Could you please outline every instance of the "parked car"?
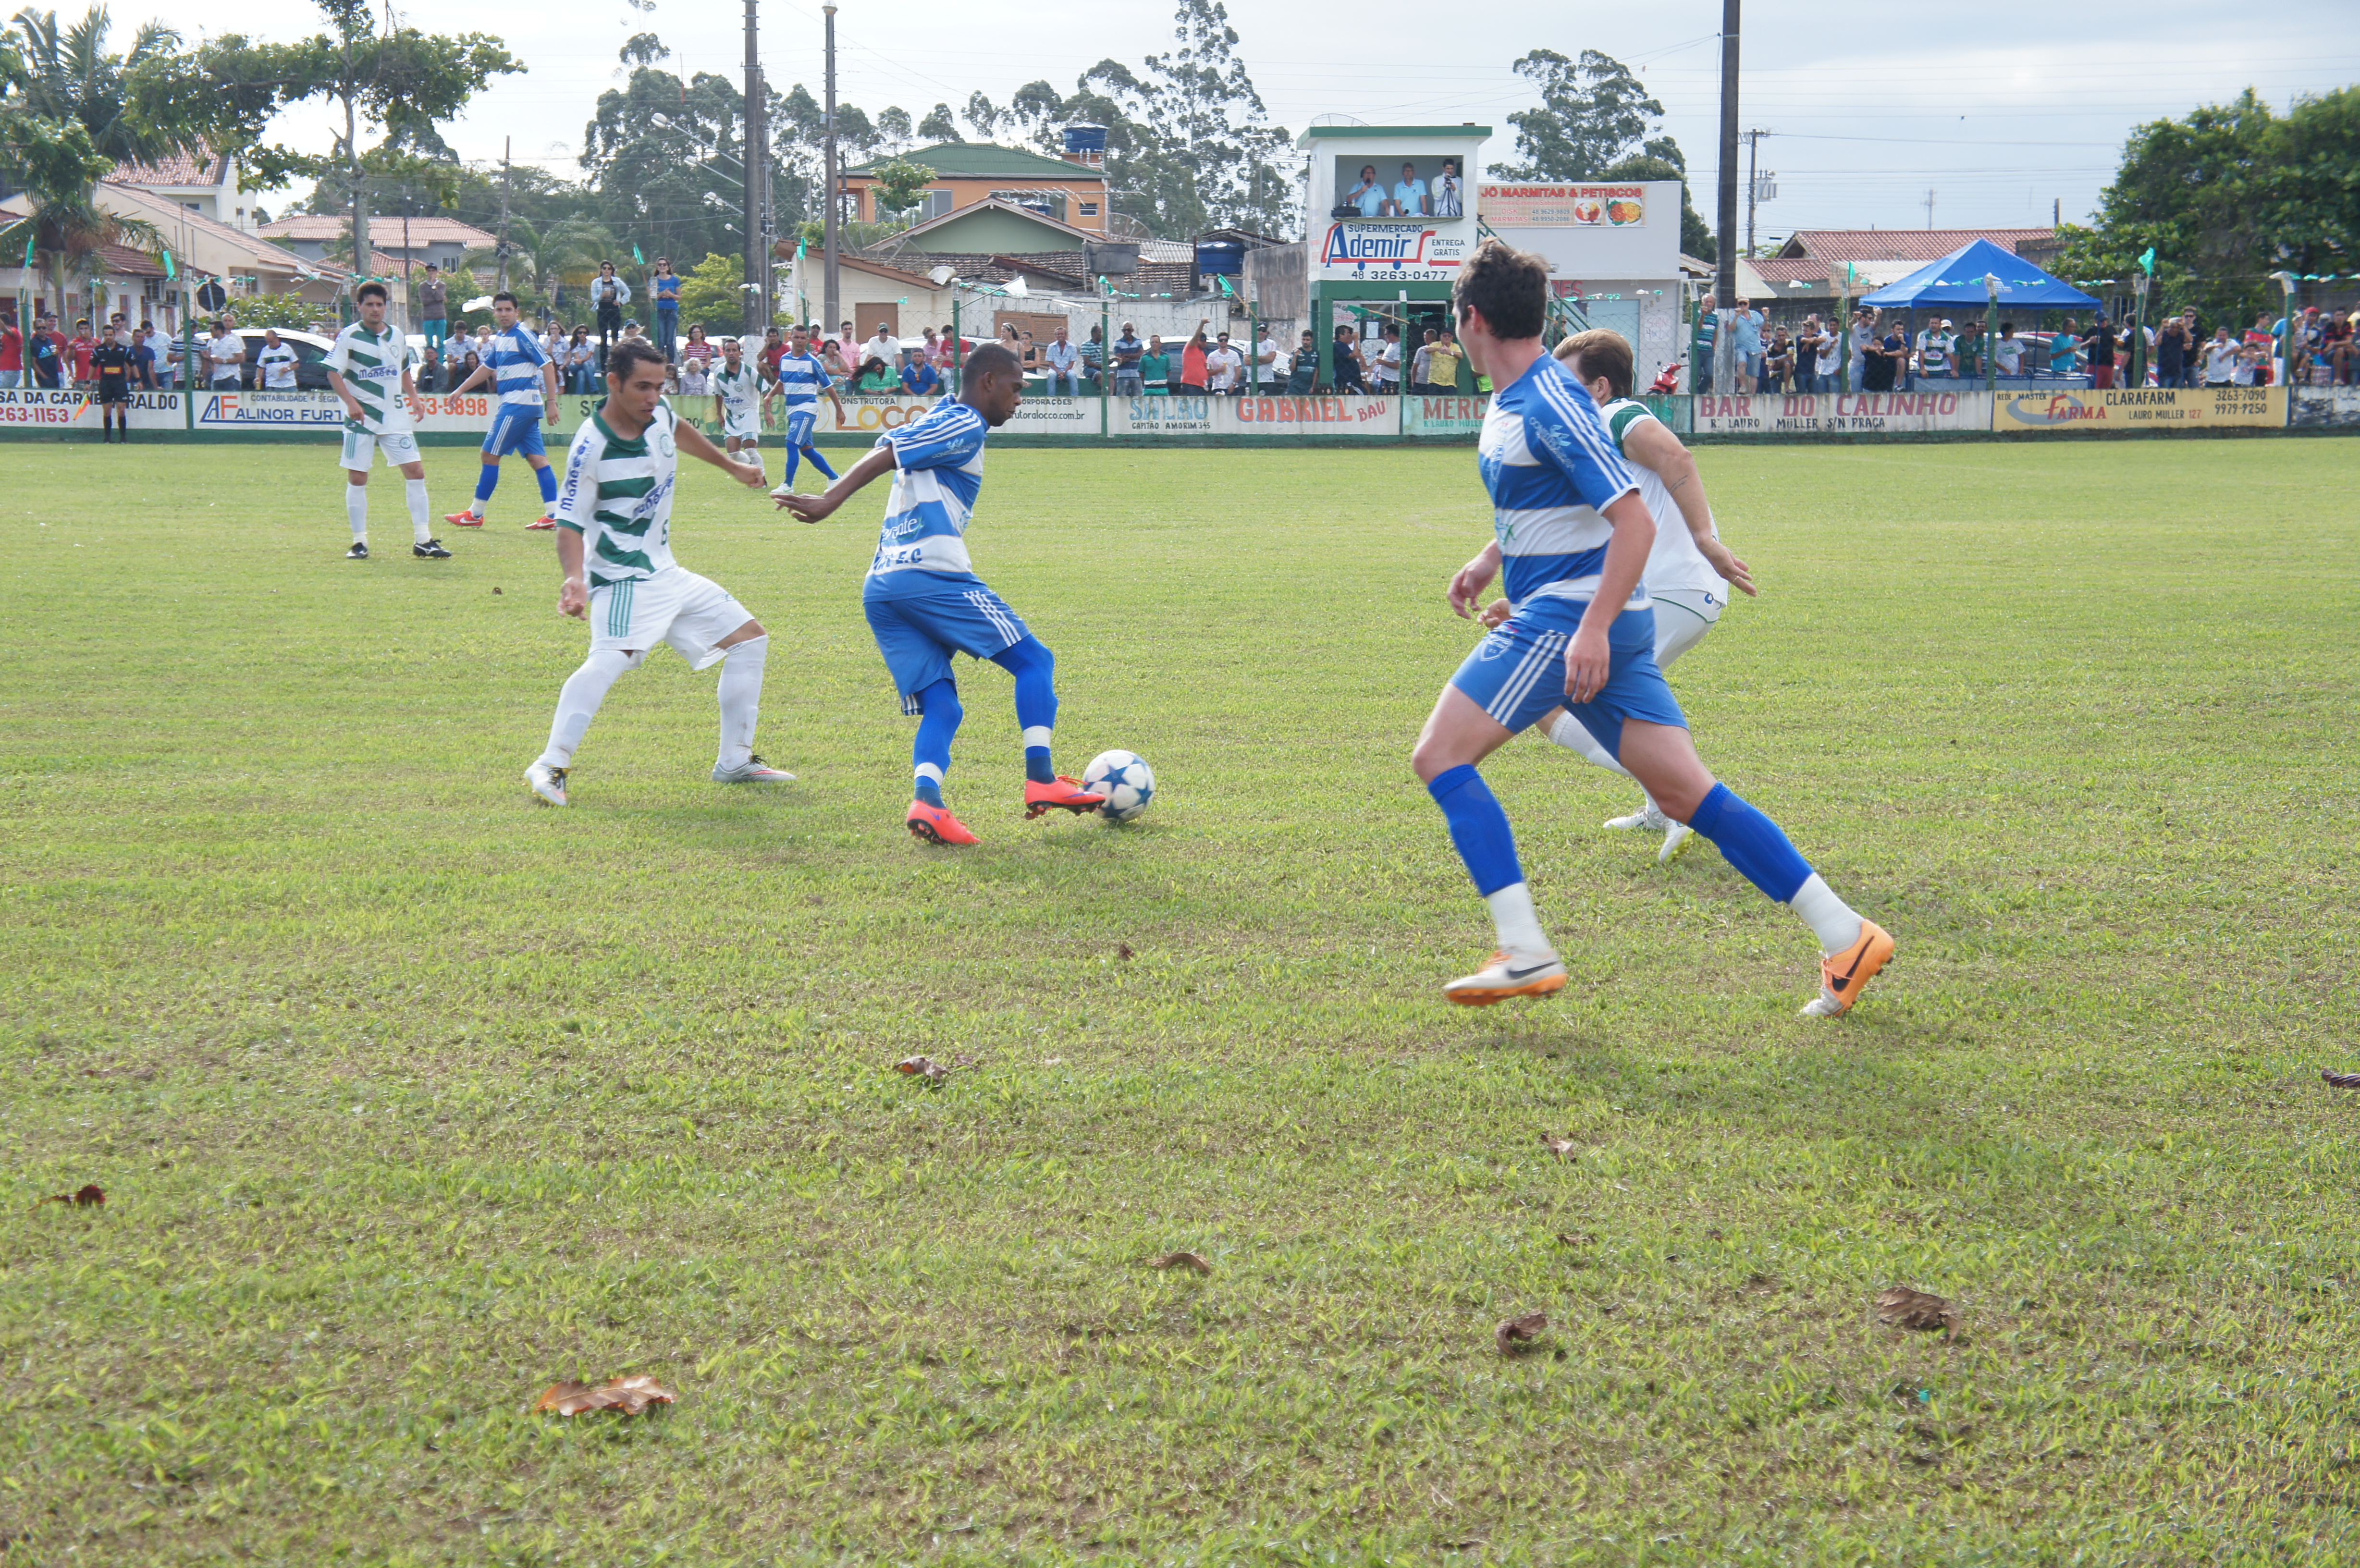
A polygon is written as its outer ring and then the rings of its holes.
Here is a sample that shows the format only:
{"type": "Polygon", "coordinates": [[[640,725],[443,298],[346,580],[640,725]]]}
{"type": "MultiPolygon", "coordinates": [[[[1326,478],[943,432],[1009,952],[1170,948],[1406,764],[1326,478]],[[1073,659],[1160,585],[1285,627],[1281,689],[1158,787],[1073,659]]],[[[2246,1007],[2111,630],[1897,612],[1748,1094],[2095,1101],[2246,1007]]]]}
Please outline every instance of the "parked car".
{"type": "MultiPolygon", "coordinates": [[[[277,329],[280,342],[292,348],[298,356],[296,385],[299,390],[328,390],[325,359],[333,347],[333,339],[302,330],[277,329]]],[[[239,326],[236,332],[246,345],[246,360],[241,368],[241,386],[251,391],[260,387],[257,359],[264,345],[264,329],[239,326]]]]}

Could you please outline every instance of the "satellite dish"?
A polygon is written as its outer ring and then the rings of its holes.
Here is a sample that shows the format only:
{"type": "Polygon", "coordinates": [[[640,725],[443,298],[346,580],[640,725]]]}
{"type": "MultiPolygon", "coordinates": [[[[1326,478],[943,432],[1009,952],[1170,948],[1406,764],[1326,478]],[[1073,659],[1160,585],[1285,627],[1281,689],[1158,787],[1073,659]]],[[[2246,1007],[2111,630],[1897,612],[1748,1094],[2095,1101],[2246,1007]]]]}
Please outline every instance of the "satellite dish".
{"type": "Polygon", "coordinates": [[[1029,287],[1023,276],[1019,274],[1009,280],[1005,287],[1005,292],[1011,297],[1020,298],[1029,298],[1029,287]]]}
{"type": "Polygon", "coordinates": [[[928,277],[938,287],[947,285],[956,275],[954,268],[947,265],[937,265],[930,270],[928,277]]]}

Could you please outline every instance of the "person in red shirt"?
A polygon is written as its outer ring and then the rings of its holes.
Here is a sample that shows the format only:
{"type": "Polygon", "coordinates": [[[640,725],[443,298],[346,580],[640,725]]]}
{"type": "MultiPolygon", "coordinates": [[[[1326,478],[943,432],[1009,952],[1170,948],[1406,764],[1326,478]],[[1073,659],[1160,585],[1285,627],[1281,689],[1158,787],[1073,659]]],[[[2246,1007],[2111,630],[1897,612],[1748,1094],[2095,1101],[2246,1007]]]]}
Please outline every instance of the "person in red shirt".
{"type": "Polygon", "coordinates": [[[16,388],[22,385],[24,339],[13,320],[0,320],[0,388],[16,388]]]}
{"type": "Polygon", "coordinates": [[[87,386],[94,380],[93,356],[97,344],[88,319],[79,319],[76,322],[76,335],[65,345],[73,382],[76,387],[87,386]]]}
{"type": "Polygon", "coordinates": [[[1207,343],[1206,330],[1209,319],[1200,319],[1198,326],[1183,351],[1180,384],[1174,388],[1175,395],[1204,397],[1207,395],[1207,343]]]}

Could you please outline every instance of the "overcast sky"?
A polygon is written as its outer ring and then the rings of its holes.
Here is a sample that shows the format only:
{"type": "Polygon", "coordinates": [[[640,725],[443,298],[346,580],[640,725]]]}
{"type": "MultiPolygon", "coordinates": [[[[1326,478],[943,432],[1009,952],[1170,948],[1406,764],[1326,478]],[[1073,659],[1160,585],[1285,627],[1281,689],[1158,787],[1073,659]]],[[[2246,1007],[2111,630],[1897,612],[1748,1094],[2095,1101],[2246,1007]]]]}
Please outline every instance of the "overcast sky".
{"type": "MultiPolygon", "coordinates": [[[[1778,195],[1757,217],[1765,237],[1803,227],[1948,227],[2044,224],[2058,201],[2070,221],[2090,213],[2131,125],[2231,98],[2250,84],[2282,112],[2291,96],[2360,80],[2350,0],[2149,0],[2138,6],[1989,11],[1903,4],[1868,12],[1795,0],[1755,0],[1743,19],[1743,125],[1765,128],[1760,168],[1778,176],[1778,195]],[[2022,41],[1986,42],[2013,16],[2022,41]]],[[[1711,218],[1719,94],[1718,3],[1571,7],[1533,0],[1498,0],[1471,13],[1397,0],[1363,0],[1349,7],[1231,0],[1240,51],[1275,122],[1299,133],[1317,114],[1344,114],[1373,124],[1481,123],[1496,127],[1487,163],[1515,156],[1507,114],[1534,102],[1511,63],[1529,49],[1600,49],[1641,71],[1688,158],[1699,208],[1711,218]]],[[[1069,90],[1078,73],[1107,55],[1131,64],[1171,43],[1171,9],[1158,0],[1037,0],[979,5],[969,0],[844,0],[839,15],[839,95],[872,114],[897,103],[919,118],[937,101],[960,108],[977,89],[1003,104],[1018,85],[1041,78],[1069,90]]],[[[739,73],[744,57],[741,6],[659,0],[646,12],[623,0],[493,7],[467,0],[410,0],[402,15],[427,31],[495,31],[530,68],[490,88],[446,134],[464,158],[497,159],[508,136],[519,157],[575,178],[583,129],[599,91],[618,84],[617,49],[633,33],[654,30],[674,52],[672,70],[739,73]]],[[[823,81],[821,0],[760,0],[764,67],[778,85],[823,81]]],[[[202,0],[170,17],[185,29],[294,38],[320,26],[306,0],[202,0]]],[[[300,147],[325,149],[329,113],[310,107],[283,120],[279,135],[300,147]]],[[[137,4],[116,7],[118,26],[148,13],[137,4]]]]}

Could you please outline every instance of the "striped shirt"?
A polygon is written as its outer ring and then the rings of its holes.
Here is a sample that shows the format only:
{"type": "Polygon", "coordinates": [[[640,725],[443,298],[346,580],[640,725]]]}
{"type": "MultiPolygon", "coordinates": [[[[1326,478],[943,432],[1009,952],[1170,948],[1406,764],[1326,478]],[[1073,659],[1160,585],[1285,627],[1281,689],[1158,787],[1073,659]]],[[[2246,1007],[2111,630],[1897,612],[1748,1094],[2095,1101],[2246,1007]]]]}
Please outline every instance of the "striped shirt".
{"type": "Polygon", "coordinates": [[[1725,582],[1699,550],[1685,517],[1658,473],[1629,456],[1628,443],[1632,431],[1655,419],[1652,410],[1636,399],[1625,398],[1607,403],[1599,413],[1619,454],[1622,455],[1655,524],[1655,538],[1642,578],[1650,595],[1679,590],[1725,593],[1725,582]]]}
{"type": "Polygon", "coordinates": [[[326,360],[327,368],[344,377],[345,387],[363,411],[362,420],[345,419],[347,431],[374,434],[409,434],[413,427],[401,387],[403,373],[416,359],[402,334],[389,324],[375,335],[357,321],[341,330],[326,360]]]}
{"type": "Polygon", "coordinates": [[[798,355],[791,351],[780,356],[777,368],[779,387],[787,410],[815,407],[820,394],[832,388],[835,384],[818,356],[808,352],[798,355]]]}
{"type": "Polygon", "coordinates": [[[494,333],[483,356],[483,363],[490,368],[500,405],[541,408],[543,405],[541,366],[550,363],[549,354],[522,324],[494,333]]]}
{"type": "Polygon", "coordinates": [[[877,444],[895,452],[896,473],[879,546],[863,589],[865,598],[895,598],[934,592],[949,583],[979,585],[963,539],[982,484],[984,447],[989,430],[980,413],[962,403],[945,399],[920,419],[883,435],[877,444]]]}
{"type": "MultiPolygon", "coordinates": [[[[1601,421],[1594,400],[1558,360],[1543,354],[1517,381],[1494,394],[1479,439],[1480,470],[1495,508],[1495,533],[1502,556],[1503,587],[1512,602],[1519,604],[1535,595],[1586,599],[1595,595],[1612,529],[1602,510],[1638,485],[1601,421]]],[[[1646,608],[1649,603],[1644,575],[1626,608],[1646,608]]]]}
{"type": "Polygon", "coordinates": [[[742,359],[734,373],[726,361],[713,367],[709,377],[713,393],[719,397],[727,408],[740,413],[753,411],[759,406],[760,388],[759,373],[752,362],[742,359]]]}
{"type": "Polygon", "coordinates": [[[581,428],[571,446],[553,517],[559,525],[583,534],[586,581],[594,588],[648,578],[676,565],[669,548],[669,522],[677,477],[676,419],[669,404],[660,401],[650,423],[639,438],[628,440],[617,435],[603,418],[604,403],[581,428]]]}

